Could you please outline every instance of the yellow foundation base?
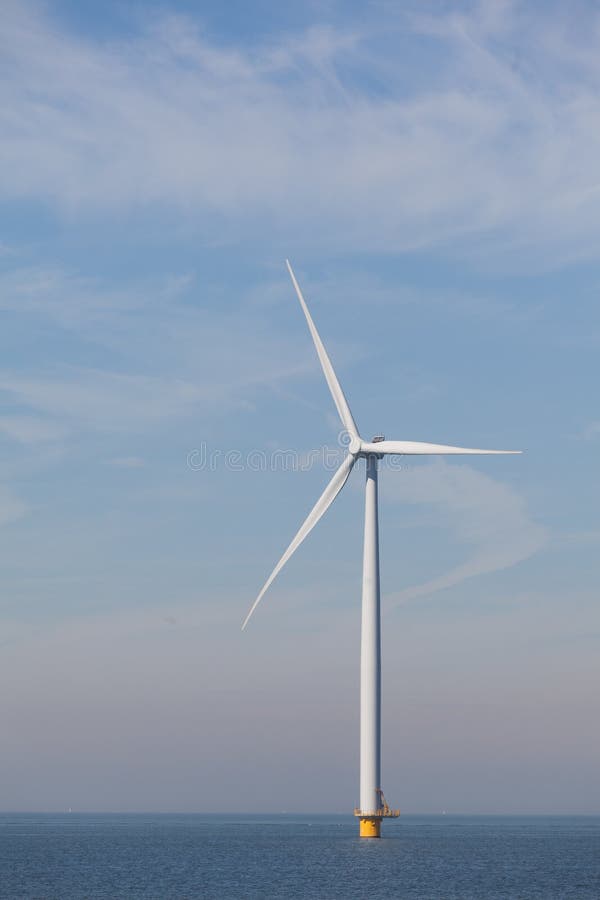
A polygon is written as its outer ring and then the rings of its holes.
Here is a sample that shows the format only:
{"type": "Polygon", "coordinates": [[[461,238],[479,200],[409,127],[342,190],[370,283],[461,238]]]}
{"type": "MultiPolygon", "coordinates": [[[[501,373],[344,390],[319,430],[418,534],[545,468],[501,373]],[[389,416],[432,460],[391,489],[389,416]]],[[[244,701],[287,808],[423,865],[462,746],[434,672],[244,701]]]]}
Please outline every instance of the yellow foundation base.
{"type": "Polygon", "coordinates": [[[379,838],[380,836],[381,819],[378,817],[360,817],[360,838],[379,838]]]}

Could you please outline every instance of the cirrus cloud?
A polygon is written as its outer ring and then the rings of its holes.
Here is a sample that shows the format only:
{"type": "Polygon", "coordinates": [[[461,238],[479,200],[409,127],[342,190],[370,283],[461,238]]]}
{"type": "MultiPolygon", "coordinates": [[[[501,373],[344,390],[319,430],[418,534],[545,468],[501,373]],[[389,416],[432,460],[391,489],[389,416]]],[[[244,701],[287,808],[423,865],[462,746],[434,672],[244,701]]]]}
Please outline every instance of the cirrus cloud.
{"type": "Polygon", "coordinates": [[[284,235],[297,234],[299,224],[328,245],[395,251],[453,241],[491,240],[506,255],[507,245],[534,248],[551,243],[561,258],[597,255],[599,224],[597,160],[600,154],[600,72],[594,47],[600,18],[593,6],[582,8],[579,26],[557,7],[551,16],[526,4],[487,2],[424,15],[420,3],[380,9],[369,28],[346,17],[344,25],[316,24],[299,35],[283,33],[260,44],[223,45],[207,37],[198,22],[186,17],[150,14],[134,36],[111,42],[86,38],[59,28],[36,4],[8,3],[0,25],[0,54],[3,60],[0,189],[5,196],[42,199],[71,215],[141,209],[157,204],[185,212],[215,239],[264,222],[284,235]],[[397,51],[407,39],[417,39],[423,55],[418,65],[397,51]]]}
{"type": "Polygon", "coordinates": [[[436,508],[436,521],[442,521],[459,543],[470,547],[471,551],[467,559],[440,575],[391,595],[390,600],[402,603],[455,586],[470,578],[509,568],[530,557],[543,547],[547,540],[547,530],[532,520],[523,499],[513,488],[467,465],[450,464],[437,460],[431,464],[414,467],[391,480],[385,491],[395,500],[410,504],[425,504],[436,508]]]}

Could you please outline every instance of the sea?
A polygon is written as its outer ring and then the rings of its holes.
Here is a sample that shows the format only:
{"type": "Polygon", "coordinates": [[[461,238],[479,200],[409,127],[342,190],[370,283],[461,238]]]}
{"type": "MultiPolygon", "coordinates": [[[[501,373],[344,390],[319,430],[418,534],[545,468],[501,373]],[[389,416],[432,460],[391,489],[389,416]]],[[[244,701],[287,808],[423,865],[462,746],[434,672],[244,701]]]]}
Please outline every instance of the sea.
{"type": "Polygon", "coordinates": [[[600,896],[600,817],[425,816],[407,815],[384,823],[381,840],[359,840],[356,821],[350,816],[310,815],[80,814],[75,812],[62,814],[0,814],[0,898],[48,900],[167,898],[202,898],[206,900],[295,900],[299,898],[326,900],[384,900],[402,898],[457,900],[497,898],[598,900],[600,896]]]}

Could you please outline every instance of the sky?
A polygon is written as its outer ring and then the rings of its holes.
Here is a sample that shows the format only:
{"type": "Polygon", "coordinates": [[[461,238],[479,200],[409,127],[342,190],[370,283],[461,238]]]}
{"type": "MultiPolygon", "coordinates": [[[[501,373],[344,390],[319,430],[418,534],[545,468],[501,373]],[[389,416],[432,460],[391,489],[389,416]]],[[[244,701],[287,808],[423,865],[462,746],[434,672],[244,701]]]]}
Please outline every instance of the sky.
{"type": "Polygon", "coordinates": [[[340,426],[284,264],[290,258],[363,436],[525,450],[523,456],[408,460],[383,467],[380,480],[383,643],[383,787],[390,805],[409,813],[599,813],[600,483],[598,478],[600,310],[600,13],[595,3],[443,2],[170,2],[5,0],[0,25],[0,720],[2,724],[0,807],[7,810],[350,812],[358,799],[358,681],[364,463],[272,587],[243,634],[240,623],[271,570],[330,477],[329,462],[339,451],[340,426]]]}

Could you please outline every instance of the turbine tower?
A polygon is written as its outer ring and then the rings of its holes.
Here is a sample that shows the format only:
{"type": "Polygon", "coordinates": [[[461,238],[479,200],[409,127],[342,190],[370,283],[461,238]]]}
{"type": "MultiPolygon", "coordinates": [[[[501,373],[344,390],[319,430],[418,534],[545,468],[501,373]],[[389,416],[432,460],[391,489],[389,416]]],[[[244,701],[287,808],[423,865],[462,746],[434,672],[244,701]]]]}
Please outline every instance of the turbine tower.
{"type": "Polygon", "coordinates": [[[366,458],[366,478],[361,633],[360,722],[360,806],[353,811],[360,821],[360,837],[379,838],[382,817],[397,817],[400,811],[389,809],[381,788],[381,646],[378,507],[378,461],[387,455],[500,455],[520,453],[516,451],[474,449],[419,442],[386,440],[380,434],[368,443],[362,439],[332,365],[311,316],[289,261],[285,262],[305,317],[327,382],[342,423],[349,437],[348,453],[267,580],[247,615],[242,626],[243,630],[264,595],[282,568],[327,510],[344,486],[357,459],[366,458]]]}

